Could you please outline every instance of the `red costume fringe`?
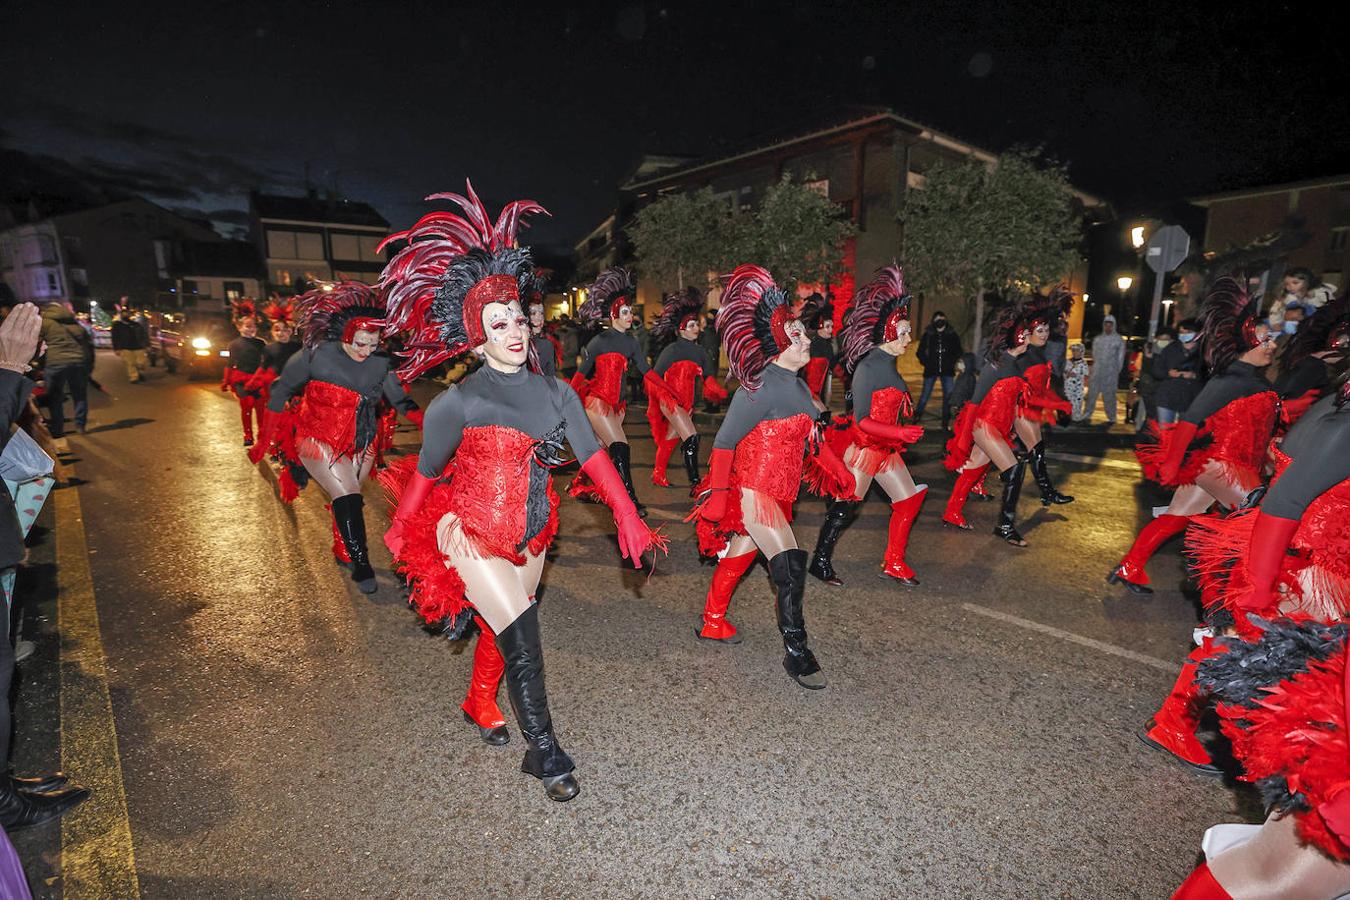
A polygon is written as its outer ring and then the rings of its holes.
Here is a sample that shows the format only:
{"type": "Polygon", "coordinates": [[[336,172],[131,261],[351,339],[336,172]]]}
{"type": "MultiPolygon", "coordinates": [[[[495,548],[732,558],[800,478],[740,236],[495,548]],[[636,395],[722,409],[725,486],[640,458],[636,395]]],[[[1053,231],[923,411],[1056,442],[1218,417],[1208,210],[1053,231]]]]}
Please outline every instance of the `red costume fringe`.
{"type": "MultiPolygon", "coordinates": [[[[902,463],[902,455],[908,445],[901,442],[887,441],[868,434],[859,429],[855,423],[850,429],[848,446],[839,454],[848,466],[854,466],[873,477],[883,470],[895,467],[902,463]]],[[[873,394],[869,418],[885,424],[896,424],[913,413],[913,402],[908,392],[895,388],[885,388],[873,394]]]]}
{"type": "Polygon", "coordinates": [[[1010,434],[1019,409],[1024,405],[1023,399],[1029,385],[1021,377],[1009,377],[996,382],[979,404],[968,403],[961,408],[956,421],[953,437],[947,442],[944,466],[953,472],[959,470],[969,458],[974,446],[974,434],[977,423],[1005,439],[1010,434]]]}
{"type": "Polygon", "coordinates": [[[355,445],[357,408],[362,398],[357,392],[324,381],[311,381],[306,384],[296,417],[295,436],[297,451],[306,455],[323,456],[326,449],[335,458],[354,455],[357,451],[355,445]]]}
{"type": "Polygon", "coordinates": [[[1028,386],[1019,415],[1034,420],[1039,419],[1043,424],[1056,425],[1058,412],[1071,413],[1072,407],[1068,401],[1058,396],[1051,386],[1051,366],[1047,363],[1029,367],[1023,374],[1028,386]]]}
{"type": "Polygon", "coordinates": [[[1161,481],[1161,467],[1168,457],[1175,430],[1175,425],[1150,425],[1150,435],[1155,442],[1139,445],[1134,451],[1146,478],[1171,487],[1192,484],[1210,461],[1218,462],[1227,478],[1240,485],[1257,485],[1277,418],[1278,396],[1272,391],[1265,391],[1233,401],[1209,417],[1194,437],[1176,479],[1170,482],[1161,481]]]}
{"type": "Polygon", "coordinates": [[[627,358],[619,353],[603,353],[596,358],[593,373],[587,384],[584,400],[586,408],[604,416],[623,415],[626,409],[626,403],[622,401],[623,382],[628,363],[627,358]]]}

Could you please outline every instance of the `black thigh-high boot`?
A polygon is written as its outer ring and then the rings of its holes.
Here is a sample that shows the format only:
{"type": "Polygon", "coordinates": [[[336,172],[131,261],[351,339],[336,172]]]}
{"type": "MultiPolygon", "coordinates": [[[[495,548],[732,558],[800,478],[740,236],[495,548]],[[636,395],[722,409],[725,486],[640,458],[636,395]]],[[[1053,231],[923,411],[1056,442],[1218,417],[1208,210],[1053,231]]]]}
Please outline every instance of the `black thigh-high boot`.
{"type": "Polygon", "coordinates": [[[804,622],[803,605],[805,583],[806,551],[799,549],[782,551],[769,560],[768,568],[777,592],[776,604],[779,629],[783,637],[785,649],[784,668],[796,682],[807,689],[823,689],[826,685],[826,680],[809,646],[804,622]]]}
{"type": "Polygon", "coordinates": [[[809,574],[830,585],[839,586],[843,584],[832,566],[832,558],[838,539],[853,519],[859,503],[855,501],[836,500],[828,504],[826,514],[808,570],[809,574]]]}
{"type": "Polygon", "coordinates": [[[377,590],[375,574],[368,557],[367,538],[363,512],[363,495],[356,493],[334,498],[331,504],[333,519],[352,564],[351,577],[362,593],[371,594],[377,590]]]}
{"type": "Polygon", "coordinates": [[[537,604],[532,604],[497,636],[497,644],[505,664],[504,674],[512,707],[527,746],[520,770],[541,780],[550,799],[562,802],[572,799],[579,791],[579,785],[573,773],[574,763],[558,742],[554,735],[545,687],[543,658],[539,629],[537,604]]]}
{"type": "Polygon", "coordinates": [[[699,458],[700,436],[696,431],[682,442],[681,449],[683,460],[690,486],[691,495],[701,479],[699,468],[699,458]]]}
{"type": "Polygon", "coordinates": [[[1035,445],[1029,452],[1029,459],[1034,479],[1040,491],[1042,504],[1047,507],[1056,504],[1066,504],[1074,501],[1074,497],[1058,492],[1050,481],[1046,465],[1044,439],[1035,445]]]}
{"type": "Polygon", "coordinates": [[[992,532],[1000,537],[1010,544],[1017,546],[1025,546],[1023,539],[1015,528],[1016,512],[1026,466],[1026,458],[1021,458],[1015,465],[1000,473],[999,477],[1003,484],[1002,501],[999,517],[999,523],[992,532]]]}
{"type": "Polygon", "coordinates": [[[610,444],[607,449],[613,463],[626,489],[640,516],[645,518],[647,514],[646,508],[638,499],[633,483],[631,472],[631,452],[630,445],[625,442],[616,442],[610,444]]]}

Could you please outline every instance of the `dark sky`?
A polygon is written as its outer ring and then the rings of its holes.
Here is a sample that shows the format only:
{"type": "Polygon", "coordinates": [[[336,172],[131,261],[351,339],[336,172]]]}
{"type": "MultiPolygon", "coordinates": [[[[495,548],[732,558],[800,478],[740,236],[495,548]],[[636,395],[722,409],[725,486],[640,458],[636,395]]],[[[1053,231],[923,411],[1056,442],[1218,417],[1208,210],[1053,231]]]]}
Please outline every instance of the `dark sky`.
{"type": "Polygon", "coordinates": [[[555,217],[536,226],[535,241],[571,243],[612,209],[617,184],[643,152],[708,153],[854,103],[876,103],[989,149],[1038,144],[1066,163],[1076,184],[1129,208],[1218,188],[1339,173],[1347,170],[1346,13],[1314,13],[1277,4],[1107,3],[988,4],[783,2],[729,10],[718,4],[557,4],[506,11],[433,2],[206,2],[81,4],[0,0],[0,140],[9,149],[61,159],[85,173],[175,206],[210,211],[222,225],[242,223],[248,188],[301,191],[307,166],[312,183],[373,204],[398,227],[412,222],[427,192],[460,189],[467,174],[491,207],[525,195],[544,203],[555,217]]]}

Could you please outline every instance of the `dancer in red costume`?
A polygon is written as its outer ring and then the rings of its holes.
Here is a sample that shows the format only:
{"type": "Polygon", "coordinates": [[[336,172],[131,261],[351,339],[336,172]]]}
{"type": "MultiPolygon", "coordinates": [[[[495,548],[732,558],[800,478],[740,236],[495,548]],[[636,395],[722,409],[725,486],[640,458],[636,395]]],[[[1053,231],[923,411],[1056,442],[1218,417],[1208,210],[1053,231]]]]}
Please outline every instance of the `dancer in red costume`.
{"type": "Polygon", "coordinates": [[[1015,421],[1025,406],[1030,387],[1021,372],[1019,358],[1028,352],[1034,335],[1043,345],[1049,329],[1044,329],[1044,336],[1034,334],[1037,322],[1045,322],[1046,312],[1038,305],[1020,302],[1005,310],[992,333],[988,353],[988,362],[980,374],[971,401],[964,405],[957,417],[953,436],[947,443],[944,465],[959,474],[943,515],[944,525],[965,530],[973,528],[963,516],[964,505],[973,488],[980,483],[991,464],[997,467],[1003,486],[999,523],[992,532],[1012,546],[1028,546],[1015,527],[1016,511],[1027,462],[1026,455],[1018,456],[1012,446],[1015,421]]]}
{"type": "MultiPolygon", "coordinates": [[[[910,532],[927,492],[927,485],[916,485],[902,457],[905,447],[921,439],[924,430],[919,426],[900,424],[900,420],[912,414],[913,402],[906,384],[897,369],[897,360],[911,343],[910,302],[899,266],[894,265],[878,270],[872,282],[859,291],[854,300],[851,316],[843,331],[843,366],[852,376],[853,415],[843,459],[854,479],[853,496],[864,499],[874,479],[892,502],[886,550],[882,561],[881,574],[909,587],[920,583],[904,559],[910,532]]],[[[837,587],[843,583],[831,565],[838,538],[856,515],[862,500],[832,500],[828,507],[808,572],[820,580],[837,587]]]]}
{"type": "Polygon", "coordinates": [[[464,711],[488,738],[503,722],[495,703],[496,676],[503,672],[526,746],[521,770],[540,779],[550,800],[569,801],[579,790],[572,761],[555,737],[546,694],[536,597],[546,549],[557,531],[557,499],[548,469],[559,463],[564,438],[614,511],[621,553],[639,567],[642,553],[661,542],[641,521],[616,470],[589,426],[577,395],[561,381],[538,374],[519,297],[531,282],[530,253],[515,246],[520,217],[543,209],[529,200],[510,203],[494,223],[470,186],[467,195],[436,194],[459,205],[466,215],[434,212],[392,238],[409,241],[382,274],[381,287],[387,290],[390,331],[410,334],[408,357],[400,371],[406,379],[472,349],[485,363],[431,403],[425,420],[424,445],[413,467],[383,480],[399,500],[385,540],[412,586],[411,599],[422,616],[454,635],[476,614],[482,622],[474,673],[464,711]],[[494,636],[500,659],[489,648],[494,636]]]}
{"type": "Polygon", "coordinates": [[[834,345],[833,305],[828,302],[818,305],[811,303],[803,311],[802,319],[807,328],[813,331],[810,343],[810,357],[803,373],[813,396],[823,403],[828,404],[826,389],[827,379],[837,356],[834,345]]]}
{"type": "Polygon", "coordinates": [[[229,344],[227,349],[229,361],[223,372],[220,390],[234,395],[239,404],[243,428],[243,447],[253,447],[256,421],[261,428],[265,405],[260,388],[250,386],[256,373],[262,368],[265,343],[257,337],[259,319],[254,302],[248,298],[233,303],[233,321],[240,335],[229,344]]]}
{"type": "Polygon", "coordinates": [[[1017,367],[1028,384],[1028,390],[1014,420],[1014,431],[1026,449],[1027,459],[1045,507],[1073,502],[1074,498],[1058,491],[1051,482],[1046,463],[1042,424],[1055,425],[1058,413],[1071,413],[1072,406],[1067,400],[1057,395],[1051,385],[1051,366],[1044,349],[1052,334],[1065,338],[1065,316],[1072,305],[1072,296],[1064,287],[1056,287],[1047,295],[1034,295],[1025,303],[1025,316],[1029,321],[1028,350],[1017,359],[1017,367]]]}
{"type": "Polygon", "coordinates": [[[1323,306],[1304,322],[1287,347],[1281,362],[1282,371],[1275,383],[1275,389],[1282,401],[1282,423],[1287,426],[1294,424],[1330,387],[1350,348],[1350,298],[1341,297],[1323,306]]]}
{"type": "MultiPolygon", "coordinates": [[[[624,382],[629,365],[642,374],[648,403],[660,403],[674,409],[679,402],[648,364],[636,340],[628,333],[633,321],[633,306],[636,290],[630,274],[626,270],[613,268],[603,271],[588,289],[587,298],[577,312],[582,323],[594,325],[607,318],[609,327],[592,339],[582,351],[582,363],[572,380],[572,386],[583,399],[587,415],[596,434],[606,448],[640,515],[646,517],[646,508],[638,499],[631,476],[631,452],[623,427],[626,405],[622,398],[624,382]]],[[[599,499],[591,478],[583,471],[572,482],[568,491],[575,498],[592,500],[599,499]]]]}
{"type": "Polygon", "coordinates": [[[292,305],[275,300],[262,310],[269,323],[272,341],[264,345],[261,364],[246,384],[247,389],[258,392],[261,396],[260,406],[264,408],[270,399],[271,384],[279,377],[288,359],[301,349],[301,343],[295,339],[294,309],[292,305]]]}
{"type": "Polygon", "coordinates": [[[670,487],[666,474],[668,462],[676,447],[680,448],[692,495],[701,479],[699,472],[699,454],[700,436],[692,421],[696,382],[702,381],[704,402],[720,405],[728,399],[728,392],[715,376],[715,371],[697,340],[703,328],[704,299],[693,287],[668,295],[664,302],[662,313],[653,324],[651,332],[654,339],[670,341],[658,357],[654,370],[677,399],[677,405],[671,406],[657,402],[648,404],[648,418],[656,448],[652,484],[670,487]]]}
{"type": "Polygon", "coordinates": [[[737,644],[741,639],[725,615],[737,583],[763,551],[776,592],[777,620],[785,645],[784,666],[790,677],[808,689],[823,689],[827,682],[808,644],[803,611],[806,559],[791,529],[792,507],[803,478],[816,492],[853,500],[854,476],[821,438],[817,421],[821,408],[797,373],[809,359],[809,342],[803,326],[794,316],[786,293],[776,287],[769,273],[759,266],[741,265],[728,277],[716,326],[730,362],[731,374],[741,382],[714,441],[706,496],[695,509],[700,553],[719,558],[705,605],[699,638],[737,644]]]}
{"type": "Polygon", "coordinates": [[[1192,517],[1205,513],[1216,501],[1233,510],[1243,505],[1260,483],[1260,474],[1278,415],[1278,396],[1258,370],[1270,364],[1275,344],[1259,314],[1259,304],[1238,280],[1227,276],[1214,284],[1203,306],[1199,353],[1210,373],[1210,379],[1176,425],[1162,426],[1158,442],[1135,450],[1146,476],[1176,490],[1165,512],[1143,527],[1128,553],[1106,578],[1109,583],[1122,585],[1134,593],[1153,593],[1144,566],[1160,545],[1185,530],[1192,517]]]}
{"type": "Polygon", "coordinates": [[[361,488],[374,465],[379,405],[382,398],[414,422],[420,421],[420,411],[392,371],[389,358],[377,354],[385,307],[374,289],[364,283],[348,281],[311,290],[297,299],[296,306],[303,325],[303,350],[293,355],[272,387],[264,438],[249,454],[255,464],[276,445],[289,463],[282,474],[282,498],[290,501],[307,482],[306,474],[318,483],[330,499],[332,515],[351,566],[351,577],[363,593],[373,593],[378,586],[369,560],[361,488]],[[298,397],[298,408],[288,416],[288,405],[298,397]]]}
{"type": "Polygon", "coordinates": [[[525,308],[529,320],[532,343],[535,355],[539,362],[539,372],[548,377],[556,377],[563,360],[563,350],[561,342],[546,330],[546,321],[545,298],[548,280],[548,270],[539,269],[534,273],[525,302],[525,308]]]}

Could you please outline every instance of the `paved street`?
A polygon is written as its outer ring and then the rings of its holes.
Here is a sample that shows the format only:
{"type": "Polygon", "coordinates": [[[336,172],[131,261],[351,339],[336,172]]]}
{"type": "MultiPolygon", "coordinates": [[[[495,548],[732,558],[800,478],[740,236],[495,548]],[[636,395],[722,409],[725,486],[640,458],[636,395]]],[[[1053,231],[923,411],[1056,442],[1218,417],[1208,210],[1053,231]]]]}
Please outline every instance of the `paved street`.
{"type": "MultiPolygon", "coordinates": [[[[1157,496],[1141,486],[1127,451],[1110,450],[1096,462],[1052,462],[1074,504],[1042,513],[1029,482],[1022,505],[1028,550],[1008,548],[990,535],[996,504],[969,504],[974,533],[941,529],[939,517],[951,485],[933,438],[914,451],[915,476],[933,489],[914,530],[909,559],[924,584],[909,591],[877,577],[888,508],[876,497],[841,541],[836,563],[846,588],[808,584],[807,623],[830,688],[807,693],[785,677],[767,577],[761,566],[743,581],[730,610],[746,641],[737,647],[698,643],[693,634],[711,571],[696,560],[685,489],[650,486],[651,442],[640,410],[628,416],[640,493],[673,541],[651,578],[620,565],[607,510],[564,500],[556,556],[545,572],[541,613],[553,718],[583,785],[577,801],[554,805],[519,768],[522,745],[502,691],[513,743],[488,748],[459,715],[472,649],[422,632],[386,569],[373,598],[363,597],[332,562],[327,515],[317,485],[287,509],[240,447],[237,405],[213,385],[155,371],[145,385],[128,386],[113,357],[101,356],[98,376],[117,399],[96,398],[90,433],[69,438],[82,486],[61,492],[28,584],[40,594],[55,567],[65,609],[79,598],[67,582],[73,526],[82,524],[97,620],[58,634],[55,614],[37,620],[39,655],[25,664],[17,767],[56,765],[58,709],[67,771],[96,785],[97,795],[66,823],[16,836],[37,892],[60,896],[63,860],[101,866],[112,884],[147,897],[1165,897],[1193,867],[1205,826],[1251,817],[1246,796],[1187,772],[1140,746],[1133,733],[1169,689],[1195,619],[1174,548],[1151,566],[1159,593],[1140,600],[1102,582],[1157,496]],[[87,652],[101,639],[107,680],[87,652]],[[78,734],[92,757],[72,758],[70,740],[78,734]]],[[[823,508],[809,496],[798,505],[798,540],[811,547],[823,508]]],[[[374,483],[366,487],[370,532],[382,533],[386,508],[374,483]]],[[[374,540],[377,568],[389,558],[374,540]]]]}

